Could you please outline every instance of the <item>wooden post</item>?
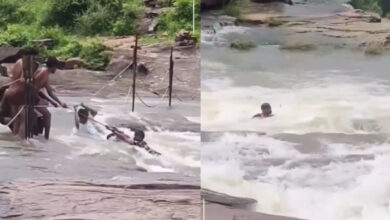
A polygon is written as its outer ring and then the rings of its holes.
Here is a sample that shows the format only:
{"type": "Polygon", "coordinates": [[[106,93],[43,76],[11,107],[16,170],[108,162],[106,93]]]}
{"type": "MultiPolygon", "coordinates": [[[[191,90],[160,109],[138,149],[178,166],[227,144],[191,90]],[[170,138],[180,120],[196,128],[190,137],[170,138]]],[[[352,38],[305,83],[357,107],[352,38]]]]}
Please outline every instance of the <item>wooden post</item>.
{"type": "Polygon", "coordinates": [[[137,57],[138,41],[138,37],[136,34],[135,39],[135,43],[133,53],[133,77],[132,94],[132,112],[134,112],[135,108],[135,100],[136,84],[137,66],[137,57]]]}
{"type": "Polygon", "coordinates": [[[33,116],[34,109],[33,104],[34,91],[33,90],[33,56],[31,55],[27,55],[23,57],[23,66],[25,82],[25,104],[24,108],[25,114],[25,139],[31,138],[33,134],[32,130],[34,125],[33,116]]]}
{"type": "Polygon", "coordinates": [[[171,107],[172,97],[173,81],[173,68],[174,64],[173,59],[173,47],[171,47],[170,59],[169,72],[169,107],[171,107]]]}

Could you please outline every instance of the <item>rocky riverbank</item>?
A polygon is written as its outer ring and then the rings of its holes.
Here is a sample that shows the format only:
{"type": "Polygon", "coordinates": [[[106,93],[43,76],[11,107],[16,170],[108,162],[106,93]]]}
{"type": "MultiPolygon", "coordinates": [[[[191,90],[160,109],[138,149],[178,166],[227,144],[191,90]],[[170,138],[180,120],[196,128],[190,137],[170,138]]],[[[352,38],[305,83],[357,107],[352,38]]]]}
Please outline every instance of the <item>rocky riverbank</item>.
{"type": "Polygon", "coordinates": [[[250,206],[258,202],[254,199],[246,198],[236,197],[204,189],[202,191],[202,197],[205,201],[204,212],[205,220],[299,220],[299,219],[280,216],[272,215],[265,214],[251,211],[250,206]]]}
{"type": "Polygon", "coordinates": [[[270,31],[283,33],[283,37],[279,37],[271,42],[264,41],[263,44],[276,44],[283,46],[280,48],[291,50],[310,50],[322,47],[335,48],[347,48],[364,52],[367,54],[380,54],[390,50],[390,20],[386,18],[382,18],[377,14],[354,9],[350,6],[345,4],[333,5],[332,6],[311,4],[308,3],[291,5],[280,3],[259,4],[248,0],[244,0],[241,7],[239,16],[233,17],[223,15],[224,11],[210,11],[203,14],[202,19],[203,30],[209,30],[210,33],[215,32],[216,27],[233,25],[264,28],[265,34],[270,31]]]}
{"type": "Polygon", "coordinates": [[[38,181],[17,181],[0,187],[0,218],[9,219],[125,219],[155,219],[168,220],[166,219],[179,220],[198,220],[200,217],[200,197],[199,185],[196,181],[190,182],[188,177],[185,181],[173,180],[163,180],[161,176],[160,180],[148,181],[124,181],[97,182],[85,181],[58,181],[52,180],[46,181],[42,180],[38,181]]]}

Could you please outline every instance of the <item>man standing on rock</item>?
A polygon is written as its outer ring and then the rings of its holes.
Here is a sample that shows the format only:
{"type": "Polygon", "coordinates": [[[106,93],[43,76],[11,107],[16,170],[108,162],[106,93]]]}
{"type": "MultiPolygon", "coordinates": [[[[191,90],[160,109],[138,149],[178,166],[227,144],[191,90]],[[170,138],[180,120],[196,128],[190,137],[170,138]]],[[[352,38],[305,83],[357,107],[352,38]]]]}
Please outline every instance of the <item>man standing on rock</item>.
{"type": "MultiPolygon", "coordinates": [[[[20,62],[16,64],[22,66],[21,72],[18,71],[21,66],[16,66],[14,78],[16,77],[21,78],[21,80],[10,85],[8,89],[4,93],[1,103],[0,115],[2,116],[0,122],[4,124],[9,123],[3,118],[8,115],[11,115],[11,117],[15,117],[17,110],[14,109],[18,109],[25,104],[25,90],[26,88],[25,81],[22,75],[23,71],[23,61],[20,62]]],[[[45,67],[37,71],[34,77],[35,81],[35,89],[36,93],[46,91],[49,97],[51,98],[61,106],[64,108],[68,108],[66,104],[61,102],[58,98],[54,93],[54,89],[50,86],[49,81],[49,75],[55,73],[60,63],[54,58],[48,58],[47,62],[45,67]]],[[[37,101],[39,99],[38,106],[34,108],[42,115],[45,133],[45,138],[49,140],[50,131],[51,115],[46,106],[48,104],[43,101],[44,100],[37,97],[37,101]]],[[[18,131],[14,131],[14,133],[18,133],[18,131]]],[[[55,104],[54,102],[50,101],[50,102],[55,104]]]]}
{"type": "MultiPolygon", "coordinates": [[[[44,68],[38,72],[37,73],[34,78],[35,78],[35,88],[39,91],[43,90],[41,89],[46,89],[47,94],[51,98],[61,106],[64,108],[67,108],[67,105],[59,100],[59,98],[55,95],[54,91],[56,91],[50,86],[49,79],[49,75],[55,73],[59,64],[58,60],[54,58],[51,57],[47,59],[46,68],[44,68]]],[[[49,138],[51,121],[51,114],[47,108],[47,103],[42,99],[41,98],[38,104],[40,106],[36,107],[36,110],[43,115],[43,119],[45,131],[45,138],[47,139],[49,138]]]]}

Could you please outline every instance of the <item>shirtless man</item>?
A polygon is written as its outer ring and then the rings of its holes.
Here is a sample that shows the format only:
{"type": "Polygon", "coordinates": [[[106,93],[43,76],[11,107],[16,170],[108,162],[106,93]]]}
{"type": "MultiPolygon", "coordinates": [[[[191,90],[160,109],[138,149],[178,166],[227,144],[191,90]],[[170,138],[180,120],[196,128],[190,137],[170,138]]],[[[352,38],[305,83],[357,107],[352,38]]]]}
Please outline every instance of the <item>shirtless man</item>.
{"type": "Polygon", "coordinates": [[[271,106],[269,103],[263,103],[261,106],[262,113],[259,113],[253,116],[252,118],[266,118],[271,117],[273,116],[271,106]]]}
{"type": "Polygon", "coordinates": [[[134,145],[144,149],[150,154],[159,156],[162,154],[158,152],[149,147],[147,143],[144,141],[145,135],[145,133],[144,132],[140,130],[136,130],[134,133],[134,136],[132,141],[130,137],[131,136],[129,136],[122,131],[121,131],[114,127],[106,126],[106,128],[112,132],[111,134],[107,135],[107,140],[114,136],[116,137],[118,141],[122,141],[131,145],[134,145]]]}
{"type": "MultiPolygon", "coordinates": [[[[55,73],[57,69],[58,63],[58,61],[54,58],[49,57],[46,63],[46,67],[39,71],[38,71],[34,77],[35,81],[35,88],[39,91],[43,90],[41,89],[46,89],[47,93],[51,99],[58,103],[61,107],[66,108],[67,108],[67,105],[59,100],[59,98],[55,95],[54,91],[56,91],[50,86],[49,79],[49,75],[55,73]]],[[[43,115],[43,119],[45,130],[45,138],[47,139],[49,138],[51,121],[51,114],[46,107],[42,107],[40,106],[35,109],[43,115]]],[[[45,104],[47,104],[40,101],[38,105],[45,104]]]]}
{"type": "MultiPolygon", "coordinates": [[[[1,123],[6,124],[7,122],[4,118],[4,116],[10,115],[11,111],[15,113],[15,107],[18,108],[25,104],[25,81],[23,75],[23,61],[18,60],[12,78],[16,79],[21,78],[21,80],[10,85],[4,94],[1,104],[0,114],[2,117],[0,121],[1,123]]],[[[67,108],[66,104],[62,103],[54,93],[54,89],[50,86],[49,81],[49,74],[53,74],[57,71],[58,61],[54,58],[49,58],[46,63],[46,67],[41,69],[36,73],[34,77],[35,81],[35,87],[34,89],[37,94],[37,100],[43,100],[38,98],[38,92],[40,97],[44,93],[40,93],[41,90],[45,89],[50,97],[62,107],[67,108]]],[[[42,114],[45,132],[45,138],[48,139],[50,134],[50,129],[51,115],[46,107],[39,106],[35,109],[42,114]]],[[[41,105],[42,101],[36,104],[41,105]]],[[[56,105],[55,103],[52,105],[56,105]]]]}
{"type": "MultiPolygon", "coordinates": [[[[22,58],[18,60],[17,61],[12,67],[10,71],[9,76],[12,80],[12,81],[25,78],[24,77],[23,64],[23,58],[22,58]]],[[[33,65],[33,72],[36,72],[39,66],[40,65],[36,62],[34,62],[33,65]]]]}

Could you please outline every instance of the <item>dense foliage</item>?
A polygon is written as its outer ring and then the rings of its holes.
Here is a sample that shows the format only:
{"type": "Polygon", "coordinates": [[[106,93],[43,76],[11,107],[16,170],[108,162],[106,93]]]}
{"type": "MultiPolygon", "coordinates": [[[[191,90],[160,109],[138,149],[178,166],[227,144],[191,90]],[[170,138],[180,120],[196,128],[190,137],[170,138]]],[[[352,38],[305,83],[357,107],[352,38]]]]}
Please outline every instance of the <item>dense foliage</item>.
{"type": "MultiPolygon", "coordinates": [[[[16,0],[0,0],[0,46],[8,46],[29,47],[36,46],[34,40],[50,38],[54,40],[54,47],[46,50],[42,51],[42,55],[52,55],[61,57],[65,59],[72,57],[80,57],[86,60],[90,64],[90,68],[97,69],[103,69],[109,59],[109,53],[103,51],[107,49],[97,39],[102,36],[122,36],[133,35],[139,32],[141,21],[145,13],[145,9],[144,0],[16,0]]],[[[173,36],[182,29],[192,30],[192,0],[160,0],[164,5],[173,4],[174,8],[170,11],[161,15],[160,22],[158,28],[158,34],[166,33],[170,36],[173,36]]],[[[200,6],[200,0],[196,0],[197,14],[197,30],[199,30],[200,22],[199,10],[200,6]]]]}
{"type": "Polygon", "coordinates": [[[361,9],[370,11],[374,11],[383,15],[383,16],[387,15],[390,11],[390,1],[386,0],[351,0],[351,2],[350,2],[353,7],[361,9]]]}

